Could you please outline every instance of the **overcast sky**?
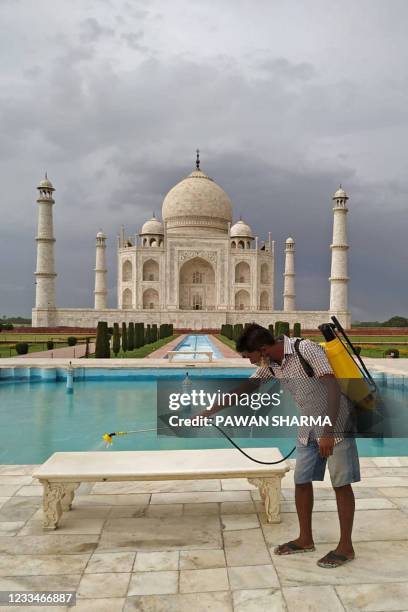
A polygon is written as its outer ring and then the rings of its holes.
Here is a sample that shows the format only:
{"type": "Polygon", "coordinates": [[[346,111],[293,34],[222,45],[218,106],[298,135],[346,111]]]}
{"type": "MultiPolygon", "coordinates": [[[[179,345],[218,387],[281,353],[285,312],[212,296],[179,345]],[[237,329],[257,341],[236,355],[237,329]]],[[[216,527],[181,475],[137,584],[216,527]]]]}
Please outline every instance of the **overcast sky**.
{"type": "Polygon", "coordinates": [[[36,186],[46,170],[56,189],[54,213],[58,307],[93,307],[95,236],[100,228],[108,235],[109,306],[116,306],[116,237],[123,222],[127,235],[135,234],[154,209],[159,216],[166,191],[193,169],[197,145],[201,150],[202,168],[231,195],[235,221],[241,214],[262,240],[270,229],[276,244],[276,308],[282,308],[283,241],[291,234],[296,242],[297,306],[300,310],[328,308],[333,193],[341,182],[349,194],[349,239],[350,307],[353,319],[384,319],[396,314],[408,316],[408,216],[407,212],[408,74],[408,3],[404,0],[203,0],[199,3],[186,0],[0,0],[0,315],[29,315],[34,302],[35,237],[37,217],[36,186]]]}

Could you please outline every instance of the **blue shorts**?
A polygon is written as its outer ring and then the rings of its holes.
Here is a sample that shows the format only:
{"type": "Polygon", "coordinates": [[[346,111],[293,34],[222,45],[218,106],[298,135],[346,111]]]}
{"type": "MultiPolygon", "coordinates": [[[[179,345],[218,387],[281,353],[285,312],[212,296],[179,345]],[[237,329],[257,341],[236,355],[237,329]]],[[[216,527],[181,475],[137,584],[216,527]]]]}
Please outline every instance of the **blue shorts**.
{"type": "Polygon", "coordinates": [[[307,447],[298,443],[296,450],[296,463],[294,477],[295,484],[302,484],[314,481],[323,481],[327,462],[333,487],[340,487],[351,483],[360,481],[360,469],[358,453],[355,437],[348,437],[334,445],[333,453],[328,459],[320,457],[318,442],[314,439],[309,440],[307,447]]]}

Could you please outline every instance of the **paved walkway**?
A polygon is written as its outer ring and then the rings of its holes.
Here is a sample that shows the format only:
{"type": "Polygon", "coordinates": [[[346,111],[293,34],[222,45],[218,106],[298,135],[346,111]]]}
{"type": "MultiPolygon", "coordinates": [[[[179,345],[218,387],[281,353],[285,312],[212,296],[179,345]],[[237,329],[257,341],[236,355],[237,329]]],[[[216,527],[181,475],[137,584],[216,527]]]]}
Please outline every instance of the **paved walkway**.
{"type": "Polygon", "coordinates": [[[148,612],[264,612],[323,612],[408,610],[408,457],[361,459],[363,481],[355,485],[356,511],[354,534],[356,560],[341,568],[326,570],[316,566],[316,560],[335,547],[339,532],[334,495],[327,479],[315,487],[314,535],[317,551],[312,553],[279,557],[272,552],[275,546],[298,535],[294,501],[293,471],[284,477],[282,493],[282,524],[266,524],[258,492],[244,480],[208,480],[204,481],[89,483],[80,486],[71,512],[64,514],[60,529],[50,533],[41,531],[41,488],[30,476],[36,466],[0,465],[0,590],[72,590],[77,592],[76,612],[112,612],[138,610],[148,612]]]}
{"type": "Polygon", "coordinates": [[[164,359],[167,354],[167,352],[173,350],[186,336],[186,334],[181,334],[163,346],[149,354],[146,358],[153,359],[164,359]]]}
{"type": "MultiPolygon", "coordinates": [[[[14,358],[19,359],[23,358],[26,359],[35,359],[40,358],[45,359],[64,358],[62,359],[75,358],[80,358],[84,357],[86,350],[86,343],[82,343],[71,347],[70,346],[43,351],[36,352],[32,352],[25,355],[18,355],[14,358]]],[[[89,343],[89,349],[90,353],[93,353],[95,349],[95,343],[89,343]]]]}

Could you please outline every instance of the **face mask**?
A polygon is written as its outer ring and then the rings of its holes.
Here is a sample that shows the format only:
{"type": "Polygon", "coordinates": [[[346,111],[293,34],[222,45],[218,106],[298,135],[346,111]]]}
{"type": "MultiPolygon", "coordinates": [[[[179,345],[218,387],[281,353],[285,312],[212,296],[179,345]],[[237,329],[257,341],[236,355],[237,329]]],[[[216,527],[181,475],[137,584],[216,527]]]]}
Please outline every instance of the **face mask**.
{"type": "Polygon", "coordinates": [[[260,351],[260,359],[258,363],[259,367],[268,367],[270,362],[270,361],[264,353],[263,351],[260,351]]]}

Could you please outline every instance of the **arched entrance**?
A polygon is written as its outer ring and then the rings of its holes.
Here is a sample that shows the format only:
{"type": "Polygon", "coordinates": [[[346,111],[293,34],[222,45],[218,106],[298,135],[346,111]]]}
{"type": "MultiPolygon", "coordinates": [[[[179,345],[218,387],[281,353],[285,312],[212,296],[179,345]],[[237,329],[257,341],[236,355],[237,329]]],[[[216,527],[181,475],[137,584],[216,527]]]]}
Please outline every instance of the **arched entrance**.
{"type": "Polygon", "coordinates": [[[213,268],[209,262],[200,257],[196,257],[184,263],[180,270],[179,277],[179,308],[186,310],[198,310],[215,309],[216,296],[215,279],[215,273],[213,268]]]}

